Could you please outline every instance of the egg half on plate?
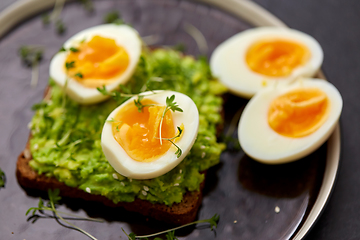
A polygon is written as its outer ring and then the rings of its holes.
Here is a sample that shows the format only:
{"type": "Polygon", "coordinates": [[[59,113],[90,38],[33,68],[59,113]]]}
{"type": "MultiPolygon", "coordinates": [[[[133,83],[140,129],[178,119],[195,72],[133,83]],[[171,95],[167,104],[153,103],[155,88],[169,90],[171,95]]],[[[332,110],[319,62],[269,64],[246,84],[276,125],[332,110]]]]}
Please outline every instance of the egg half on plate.
{"type": "Polygon", "coordinates": [[[311,153],[323,144],[328,138],[333,131],[340,116],[343,104],[341,95],[337,89],[330,83],[321,79],[301,79],[288,86],[278,86],[268,87],[258,92],[249,102],[245,108],[240,119],[238,129],[238,135],[240,144],[245,153],[254,159],[267,164],[274,164],[290,162],[301,158],[311,153]]]}
{"type": "Polygon", "coordinates": [[[196,106],[192,99],[181,93],[170,91],[157,91],[155,92],[146,92],[141,94],[141,99],[135,96],[124,103],[114,110],[108,117],[103,129],[101,139],[101,143],[103,151],[108,161],[117,172],[124,176],[135,179],[151,179],[162,175],[168,172],[178,165],[188,153],[194,144],[198,132],[199,122],[199,114],[196,106]],[[169,110],[165,112],[165,110],[170,103],[175,104],[175,111],[169,110]]]}
{"type": "Polygon", "coordinates": [[[82,104],[90,104],[99,102],[104,100],[108,97],[100,93],[96,88],[105,86],[107,91],[112,91],[122,84],[126,83],[132,76],[137,66],[142,50],[142,43],[136,30],[131,27],[126,25],[105,24],[86,29],[76,34],[64,43],[63,47],[63,51],[58,52],[51,61],[50,66],[50,76],[57,84],[61,86],[72,99],[82,104]]]}
{"type": "Polygon", "coordinates": [[[323,60],[323,52],[319,43],[312,37],[302,32],[293,29],[272,27],[260,27],[243,31],[233,36],[218,46],[214,51],[210,60],[210,65],[213,75],[219,79],[233,93],[242,97],[250,98],[258,91],[264,87],[274,85],[284,85],[288,84],[298,77],[312,77],[319,69],[323,60]]]}

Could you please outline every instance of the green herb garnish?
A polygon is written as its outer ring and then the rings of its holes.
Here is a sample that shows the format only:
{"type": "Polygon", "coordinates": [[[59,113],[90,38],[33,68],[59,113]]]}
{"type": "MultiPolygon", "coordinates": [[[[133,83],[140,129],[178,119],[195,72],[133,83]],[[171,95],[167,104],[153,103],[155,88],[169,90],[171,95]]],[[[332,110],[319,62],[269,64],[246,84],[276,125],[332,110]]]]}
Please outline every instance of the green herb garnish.
{"type": "Polygon", "coordinates": [[[180,108],[179,107],[175,101],[174,103],[175,97],[175,95],[173,95],[169,98],[168,96],[166,99],[166,106],[162,115],[159,128],[159,133],[160,143],[162,146],[162,136],[161,132],[163,120],[166,114],[169,110],[172,110],[173,112],[177,111],[182,112],[184,111],[180,108]]]}
{"type": "Polygon", "coordinates": [[[135,106],[138,108],[138,112],[142,112],[143,108],[145,107],[154,106],[154,104],[149,104],[143,105],[141,102],[141,100],[145,97],[142,95],[138,95],[138,99],[135,99],[134,102],[135,106]]]}
{"type": "Polygon", "coordinates": [[[51,211],[53,214],[53,218],[55,218],[57,222],[63,226],[64,226],[71,229],[76,230],[84,234],[90,238],[94,240],[98,240],[96,238],[84,230],[80,228],[66,220],[67,218],[62,217],[60,214],[70,216],[72,220],[82,220],[98,222],[104,222],[101,220],[90,218],[82,217],[69,213],[63,212],[56,210],[56,206],[62,198],[59,195],[60,191],[57,189],[53,190],[49,189],[48,192],[49,201],[46,205],[44,202],[41,198],[39,200],[38,207],[32,207],[28,209],[25,215],[27,216],[30,212],[32,213],[29,219],[35,219],[34,221],[39,218],[42,217],[49,217],[49,215],[45,214],[45,211],[51,211]]]}
{"type": "Polygon", "coordinates": [[[58,19],[55,24],[56,28],[56,32],[60,35],[62,34],[66,31],[66,27],[62,20],[60,19],[58,19]]]}
{"type": "Polygon", "coordinates": [[[161,139],[166,140],[173,144],[177,149],[178,150],[174,153],[178,156],[176,157],[179,158],[181,156],[182,152],[181,148],[176,145],[172,140],[173,140],[180,137],[183,131],[183,129],[181,129],[178,125],[177,130],[178,128],[178,133],[175,137],[171,138],[163,138],[161,139]]]}
{"type": "Polygon", "coordinates": [[[47,25],[51,23],[51,18],[49,14],[43,14],[41,18],[42,18],[42,21],[44,25],[47,25]]]}
{"type": "Polygon", "coordinates": [[[107,120],[107,122],[114,123],[118,123],[116,127],[117,132],[119,132],[119,126],[124,122],[116,120],[113,118],[109,119],[111,120],[107,120]]]}
{"type": "Polygon", "coordinates": [[[74,75],[74,76],[79,78],[83,78],[83,77],[82,73],[79,72],[74,75]]]}
{"type": "MultiPolygon", "coordinates": [[[[148,239],[148,238],[157,236],[163,234],[167,233],[166,237],[167,239],[168,240],[173,240],[177,239],[175,236],[175,230],[176,230],[189,226],[203,223],[207,223],[211,225],[210,226],[211,230],[212,230],[217,227],[217,224],[220,218],[218,214],[215,214],[212,218],[195,221],[181,226],[170,229],[160,232],[148,235],[138,236],[133,233],[127,234],[123,228],[122,230],[129,239],[129,240],[144,239],[148,239]]],[[[156,238],[153,240],[161,240],[161,238],[156,238]]]]}
{"type": "Polygon", "coordinates": [[[104,16],[104,20],[103,18],[104,23],[111,23],[118,24],[116,25],[124,24],[124,21],[122,19],[120,14],[116,11],[111,11],[113,12],[110,12],[104,16]]]}
{"type": "Polygon", "coordinates": [[[66,69],[68,70],[75,67],[75,61],[70,61],[72,62],[66,62],[65,65],[66,69]]]}
{"type": "Polygon", "coordinates": [[[80,1],[82,4],[85,10],[90,13],[94,12],[94,8],[93,3],[91,0],[80,0],[80,1]]]}
{"type": "Polygon", "coordinates": [[[5,174],[0,167],[0,188],[5,186],[6,178],[5,174]]]}
{"type": "Polygon", "coordinates": [[[39,75],[39,70],[38,65],[42,58],[44,49],[42,46],[38,46],[24,45],[26,46],[21,46],[19,50],[18,51],[21,58],[23,62],[24,63],[28,66],[32,68],[31,86],[34,87],[36,86],[38,81],[39,75]]]}
{"type": "Polygon", "coordinates": [[[74,47],[70,47],[69,51],[70,50],[72,52],[78,52],[79,50],[79,49],[74,47]]]}
{"type": "Polygon", "coordinates": [[[183,54],[186,50],[186,45],[184,43],[180,43],[175,45],[172,47],[175,51],[183,52],[183,54]]]}

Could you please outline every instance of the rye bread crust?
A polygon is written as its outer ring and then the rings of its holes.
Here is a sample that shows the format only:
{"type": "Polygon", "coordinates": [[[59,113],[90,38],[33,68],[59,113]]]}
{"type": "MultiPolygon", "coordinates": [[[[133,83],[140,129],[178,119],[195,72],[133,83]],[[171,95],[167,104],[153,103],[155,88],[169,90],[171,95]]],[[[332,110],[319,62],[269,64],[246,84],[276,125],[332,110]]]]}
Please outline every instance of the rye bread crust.
{"type": "Polygon", "coordinates": [[[77,188],[68,186],[53,177],[49,178],[43,174],[39,174],[29,166],[29,162],[32,158],[28,142],[25,149],[19,156],[17,161],[16,174],[18,182],[24,189],[35,189],[45,191],[58,188],[60,191],[61,196],[73,198],[79,198],[90,201],[100,202],[107,206],[114,207],[121,207],[131,212],[136,212],[163,222],[175,225],[182,225],[194,221],[195,219],[202,200],[202,190],[204,186],[204,180],[200,186],[200,191],[188,192],[184,194],[182,202],[173,204],[170,206],[163,204],[154,203],[136,198],[134,202],[120,202],[116,204],[112,201],[104,196],[91,194],[77,188]]]}

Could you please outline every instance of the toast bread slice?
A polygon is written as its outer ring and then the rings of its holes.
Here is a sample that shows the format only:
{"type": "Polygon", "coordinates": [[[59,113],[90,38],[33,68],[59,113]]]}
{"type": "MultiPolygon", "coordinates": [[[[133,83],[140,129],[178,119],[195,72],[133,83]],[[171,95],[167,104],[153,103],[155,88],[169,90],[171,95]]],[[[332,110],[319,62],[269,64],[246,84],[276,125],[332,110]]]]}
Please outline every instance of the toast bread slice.
{"type": "Polygon", "coordinates": [[[175,225],[182,225],[194,221],[195,219],[202,200],[202,190],[204,186],[204,180],[200,186],[200,191],[188,192],[184,194],[182,202],[172,204],[172,206],[156,203],[154,204],[148,201],[136,198],[134,202],[120,202],[116,204],[112,201],[104,196],[91,194],[77,188],[68,186],[53,177],[48,177],[43,174],[39,174],[29,166],[29,162],[32,158],[28,142],[23,152],[19,156],[17,162],[16,173],[17,179],[20,185],[25,189],[35,189],[45,191],[58,188],[61,196],[73,198],[80,198],[89,201],[102,202],[104,205],[112,207],[122,207],[128,211],[132,212],[136,212],[163,222],[175,225]]]}

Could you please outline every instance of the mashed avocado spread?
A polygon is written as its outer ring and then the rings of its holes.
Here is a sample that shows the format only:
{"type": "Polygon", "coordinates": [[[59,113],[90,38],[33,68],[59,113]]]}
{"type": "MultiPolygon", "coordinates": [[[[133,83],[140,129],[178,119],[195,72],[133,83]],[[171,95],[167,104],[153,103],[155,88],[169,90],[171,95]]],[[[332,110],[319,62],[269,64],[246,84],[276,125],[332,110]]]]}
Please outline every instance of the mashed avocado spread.
{"type": "Polygon", "coordinates": [[[130,202],[137,198],[143,199],[155,203],[163,203],[167,205],[181,202],[184,192],[199,190],[200,183],[204,180],[204,176],[201,172],[218,163],[224,144],[217,143],[216,132],[216,126],[222,122],[220,113],[222,105],[222,98],[218,95],[224,92],[224,87],[212,78],[209,67],[204,59],[197,60],[172,50],[159,49],[151,52],[144,50],[135,73],[132,78],[125,86],[121,86],[119,91],[126,93],[138,93],[144,90],[168,89],[184,93],[191,97],[197,106],[200,114],[200,124],[197,139],[190,152],[178,166],[164,175],[153,179],[145,180],[136,180],[127,178],[119,174],[113,169],[104,156],[100,143],[101,131],[108,114],[117,106],[126,100],[118,94],[113,94],[113,98],[97,105],[80,105],[65,96],[62,90],[50,80],[50,98],[34,106],[36,112],[31,122],[31,129],[32,137],[30,141],[30,146],[33,158],[29,165],[40,174],[55,178],[69,186],[76,187],[88,192],[105,196],[115,202],[130,202]]]}

